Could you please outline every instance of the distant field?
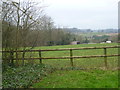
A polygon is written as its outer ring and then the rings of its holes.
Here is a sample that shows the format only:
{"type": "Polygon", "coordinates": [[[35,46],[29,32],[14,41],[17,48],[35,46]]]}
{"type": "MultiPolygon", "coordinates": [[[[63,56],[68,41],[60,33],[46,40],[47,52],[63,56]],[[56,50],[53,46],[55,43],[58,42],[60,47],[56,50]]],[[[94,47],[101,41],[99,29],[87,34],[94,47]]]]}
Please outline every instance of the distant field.
{"type": "Polygon", "coordinates": [[[118,33],[111,33],[99,32],[88,32],[86,33],[77,33],[77,35],[82,35],[84,37],[91,37],[95,35],[98,35],[96,36],[100,35],[100,36],[104,35],[113,36],[118,35],[118,33]]]}
{"type": "Polygon", "coordinates": [[[102,32],[88,32],[90,33],[85,33],[79,34],[86,37],[89,37],[95,35],[106,35],[108,33],[102,32]]]}
{"type": "MultiPolygon", "coordinates": [[[[75,67],[84,68],[104,68],[105,64],[104,66],[104,59],[103,57],[101,58],[86,58],[74,59],[74,65],[75,67]]],[[[72,45],[68,45],[52,46],[46,46],[33,48],[36,49],[51,49],[66,48],[73,48],[88,47],[94,47],[109,46],[114,46],[119,44],[116,43],[113,43],[109,44],[86,44],[72,45]]],[[[53,59],[45,60],[47,59],[43,60],[42,60],[44,64],[48,64],[54,66],[56,68],[67,68],[71,67],[70,63],[70,59],[57,59],[51,60],[53,59]]],[[[95,55],[104,55],[104,50],[102,49],[91,49],[89,50],[74,50],[73,52],[73,56],[80,56],[95,55]]],[[[69,50],[67,51],[54,51],[42,52],[42,57],[56,57],[69,56],[69,50]]],[[[108,57],[108,64],[109,68],[116,68],[117,66],[118,61],[118,57],[108,57]]],[[[108,49],[107,52],[108,55],[113,54],[118,54],[118,49],[112,48],[113,49],[108,49]]],[[[33,57],[39,57],[39,55],[36,51],[36,53],[34,52],[32,53],[27,53],[26,56],[27,58],[30,54],[33,57]]],[[[39,63],[39,60],[34,60],[35,63],[39,63]]]]}

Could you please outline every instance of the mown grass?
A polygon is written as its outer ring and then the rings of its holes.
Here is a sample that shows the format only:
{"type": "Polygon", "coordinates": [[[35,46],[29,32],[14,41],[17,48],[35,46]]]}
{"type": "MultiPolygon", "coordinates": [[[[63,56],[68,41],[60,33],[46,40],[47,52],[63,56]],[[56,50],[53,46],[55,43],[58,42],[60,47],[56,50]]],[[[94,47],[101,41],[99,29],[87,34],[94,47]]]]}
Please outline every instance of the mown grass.
{"type": "Polygon", "coordinates": [[[42,80],[38,83],[33,84],[33,86],[31,87],[36,88],[118,88],[118,72],[116,71],[111,71],[95,70],[88,71],[78,70],[72,70],[68,71],[57,71],[49,75],[42,80]]]}

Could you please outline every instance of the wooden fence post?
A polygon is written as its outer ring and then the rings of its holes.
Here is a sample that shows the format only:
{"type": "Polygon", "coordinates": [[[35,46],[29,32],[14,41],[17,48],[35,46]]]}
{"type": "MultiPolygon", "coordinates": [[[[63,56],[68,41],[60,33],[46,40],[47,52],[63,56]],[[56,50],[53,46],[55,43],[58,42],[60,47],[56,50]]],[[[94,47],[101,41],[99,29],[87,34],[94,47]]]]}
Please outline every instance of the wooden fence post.
{"type": "Polygon", "coordinates": [[[18,51],[17,48],[15,54],[16,52],[16,65],[20,66],[19,65],[18,56],[18,51]]]}
{"type": "Polygon", "coordinates": [[[104,49],[104,55],[105,55],[104,59],[106,70],[108,68],[107,61],[107,55],[106,57],[107,53],[107,49],[105,47],[104,49]]]}
{"type": "Polygon", "coordinates": [[[10,54],[11,59],[10,57],[11,61],[11,64],[14,65],[14,60],[13,62],[14,55],[13,57],[14,53],[15,52],[11,51],[10,54]]]}
{"type": "Polygon", "coordinates": [[[41,65],[42,63],[42,59],[41,58],[42,54],[41,56],[41,49],[39,52],[40,62],[41,65]]]}
{"type": "Polygon", "coordinates": [[[73,57],[72,49],[70,49],[70,58],[72,68],[73,66],[73,60],[72,55],[73,57]]]}
{"type": "Polygon", "coordinates": [[[24,65],[24,61],[25,55],[25,49],[22,54],[22,65],[24,65]]]}

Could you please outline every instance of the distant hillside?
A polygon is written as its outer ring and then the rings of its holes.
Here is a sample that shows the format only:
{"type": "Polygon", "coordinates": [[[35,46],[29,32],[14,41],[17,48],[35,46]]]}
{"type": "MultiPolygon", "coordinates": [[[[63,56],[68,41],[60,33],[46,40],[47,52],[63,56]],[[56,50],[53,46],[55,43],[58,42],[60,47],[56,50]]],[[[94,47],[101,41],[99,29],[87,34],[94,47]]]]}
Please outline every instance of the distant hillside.
{"type": "Polygon", "coordinates": [[[118,33],[118,29],[105,29],[97,30],[85,29],[72,28],[63,28],[64,30],[72,33],[83,33],[96,32],[109,33],[118,33]]]}
{"type": "Polygon", "coordinates": [[[118,29],[104,29],[102,30],[98,30],[98,32],[102,32],[109,33],[118,33],[118,29]]]}

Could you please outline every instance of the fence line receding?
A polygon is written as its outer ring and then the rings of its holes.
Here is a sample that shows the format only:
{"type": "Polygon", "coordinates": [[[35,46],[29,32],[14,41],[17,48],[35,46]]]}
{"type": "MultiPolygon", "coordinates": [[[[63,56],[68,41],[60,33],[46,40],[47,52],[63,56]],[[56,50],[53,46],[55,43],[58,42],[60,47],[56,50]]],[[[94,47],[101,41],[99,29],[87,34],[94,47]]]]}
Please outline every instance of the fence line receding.
{"type": "Polygon", "coordinates": [[[91,58],[104,57],[105,67],[107,67],[107,57],[120,56],[120,54],[117,54],[107,55],[107,49],[110,48],[120,48],[120,47],[118,44],[117,46],[113,46],[99,47],[90,47],[76,48],[68,48],[54,49],[46,49],[32,50],[19,50],[16,52],[38,52],[39,56],[40,57],[35,58],[37,57],[29,58],[14,58],[14,56],[13,56],[16,51],[0,51],[3,53],[12,53],[9,55],[13,55],[10,57],[12,57],[12,61],[15,60],[29,60],[33,59],[31,60],[35,59],[39,59],[41,64],[42,62],[42,60],[45,59],[70,59],[71,66],[74,66],[73,61],[74,58],[91,58]],[[104,51],[104,55],[96,55],[82,56],[73,56],[73,50],[85,50],[85,49],[89,50],[90,49],[103,49],[104,51]],[[66,51],[64,50],[69,50],[70,51],[70,55],[69,56],[59,57],[42,57],[42,52],[47,51],[45,52],[50,51],[66,51]]]}

